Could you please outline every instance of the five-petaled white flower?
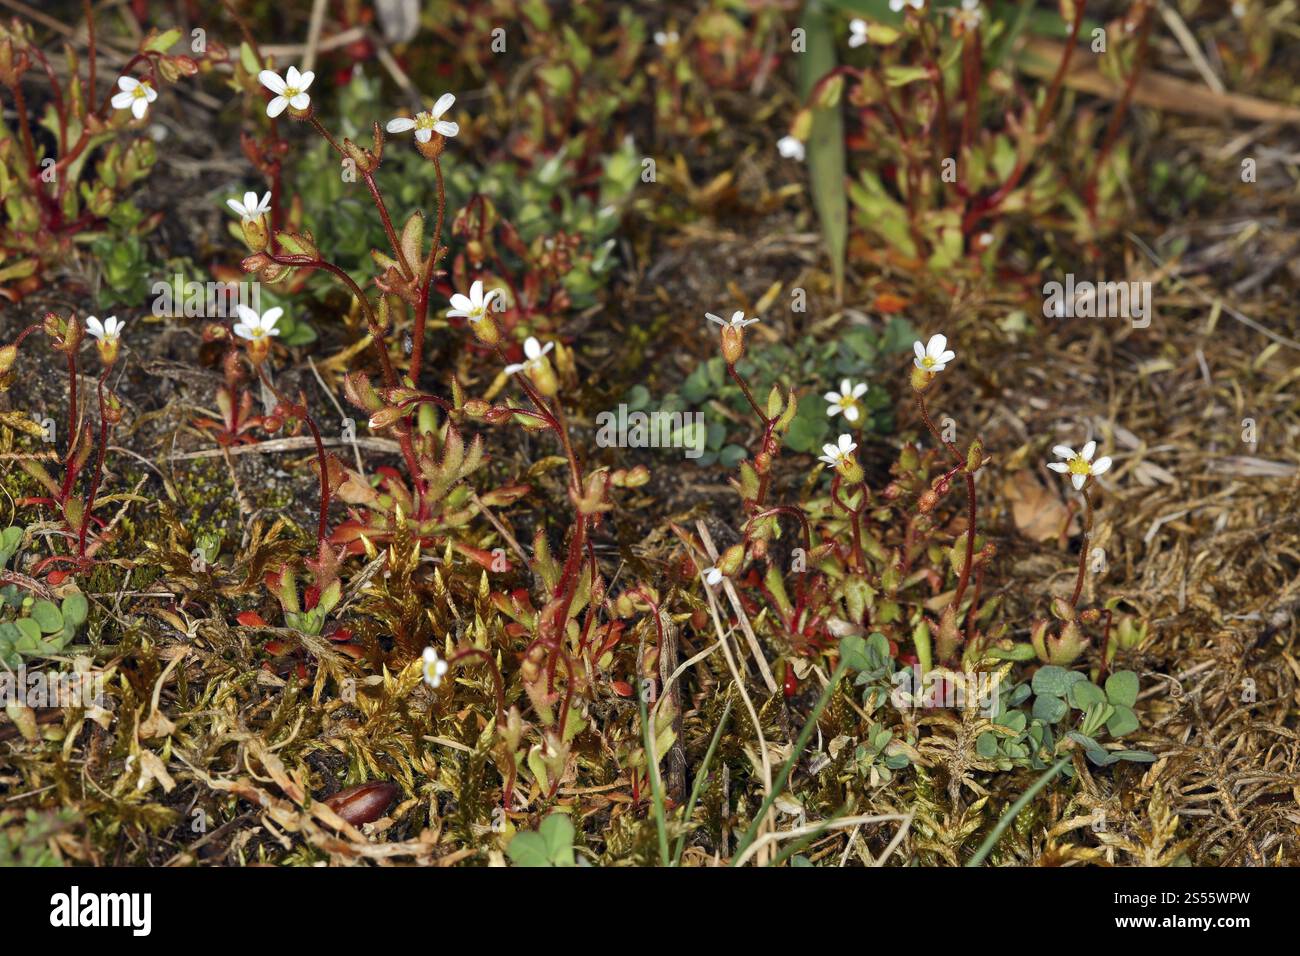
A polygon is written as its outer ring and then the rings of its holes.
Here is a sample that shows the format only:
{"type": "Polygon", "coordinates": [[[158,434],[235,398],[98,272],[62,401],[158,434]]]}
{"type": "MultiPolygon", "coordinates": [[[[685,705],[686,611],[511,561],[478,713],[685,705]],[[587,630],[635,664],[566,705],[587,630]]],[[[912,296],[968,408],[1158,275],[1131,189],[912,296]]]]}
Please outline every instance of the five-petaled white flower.
{"type": "Polygon", "coordinates": [[[436,102],[431,111],[420,111],[414,118],[398,117],[389,121],[386,128],[389,133],[398,133],[415,130],[415,137],[420,144],[428,142],[435,131],[446,137],[458,135],[459,127],[456,122],[441,120],[442,115],[455,103],[455,95],[446,92],[436,102]]]}
{"type": "Polygon", "coordinates": [[[868,42],[868,25],[865,20],[859,18],[855,18],[850,21],[850,36],[848,40],[848,45],[853,48],[863,45],[868,42]]]}
{"type": "Polygon", "coordinates": [[[271,194],[268,190],[259,201],[256,192],[249,191],[244,194],[242,202],[238,199],[232,198],[227,200],[227,205],[239,215],[244,222],[253,222],[270,210],[271,194]]]}
{"type": "Polygon", "coordinates": [[[133,115],[137,120],[143,118],[149,105],[157,99],[157,93],[148,79],[141,81],[129,76],[119,76],[118,81],[118,87],[120,91],[109,100],[114,109],[130,109],[133,115]]]}
{"type": "Polygon", "coordinates": [[[535,337],[529,336],[524,343],[523,349],[526,357],[524,363],[511,364],[507,365],[505,370],[507,374],[515,374],[529,369],[539,364],[545,355],[553,349],[555,343],[549,342],[543,346],[535,337]]]}
{"type": "Polygon", "coordinates": [[[955,359],[955,353],[947,348],[947,338],[942,334],[936,334],[930,338],[924,348],[919,340],[914,342],[914,351],[915,355],[914,364],[916,368],[929,372],[938,372],[944,370],[947,364],[955,359]]]}
{"type": "Polygon", "coordinates": [[[823,396],[828,403],[827,416],[832,417],[842,412],[848,422],[857,422],[861,414],[858,399],[868,391],[868,385],[864,383],[853,384],[848,378],[842,380],[839,391],[829,391],[823,396]]]}
{"type": "Polygon", "coordinates": [[[758,323],[759,318],[746,319],[744,312],[739,310],[734,312],[729,322],[724,320],[718,316],[711,313],[706,313],[706,319],[722,327],[743,328],[750,324],[758,323]]]}
{"type": "Polygon", "coordinates": [[[284,78],[269,70],[260,71],[259,78],[261,84],[276,94],[268,103],[266,110],[268,116],[273,118],[279,115],[289,106],[299,111],[306,110],[310,103],[310,98],[306,91],[314,80],[314,71],[308,71],[300,73],[296,67],[290,65],[284,78]]]}
{"type": "Polygon", "coordinates": [[[717,568],[712,566],[704,569],[704,578],[707,585],[711,587],[715,587],[723,581],[724,574],[717,568]]]}
{"type": "Polygon", "coordinates": [[[824,444],[823,449],[824,454],[818,457],[822,461],[836,468],[856,450],[857,444],[853,442],[849,434],[841,434],[838,439],[838,444],[824,444]]]}
{"type": "Polygon", "coordinates": [[[440,659],[435,648],[426,646],[422,655],[422,663],[423,679],[433,688],[439,687],[445,674],[448,670],[448,663],[444,660],[440,659]]]}
{"type": "Polygon", "coordinates": [[[904,10],[904,8],[909,6],[917,10],[921,10],[924,5],[924,0],[890,0],[889,5],[891,10],[896,13],[904,10]]]}
{"type": "Polygon", "coordinates": [[[1064,460],[1060,462],[1052,462],[1047,465],[1048,468],[1062,474],[1069,474],[1075,490],[1082,489],[1089,477],[1101,475],[1110,468],[1112,462],[1109,457],[1103,456],[1095,461],[1091,460],[1096,450],[1096,441],[1089,441],[1077,455],[1069,446],[1060,445],[1053,447],[1053,453],[1064,460]]]}
{"type": "Polygon", "coordinates": [[[278,320],[283,315],[283,310],[279,307],[274,307],[260,315],[253,309],[245,305],[240,304],[235,307],[238,315],[242,321],[233,326],[233,333],[245,339],[256,342],[270,336],[280,335],[280,330],[275,327],[278,320]]]}
{"type": "Polygon", "coordinates": [[[93,336],[106,344],[117,343],[125,324],[112,315],[101,322],[96,316],[88,316],[85,321],[86,331],[93,336]]]}
{"type": "Polygon", "coordinates": [[[477,322],[483,319],[493,299],[501,294],[500,290],[491,290],[484,294],[482,280],[475,280],[472,285],[468,296],[458,293],[453,294],[449,300],[453,308],[447,311],[446,316],[451,317],[465,317],[471,322],[477,322]]]}
{"type": "Polygon", "coordinates": [[[805,144],[800,140],[792,135],[786,135],[777,141],[777,147],[781,156],[788,159],[794,159],[798,161],[804,161],[806,153],[805,144]]]}

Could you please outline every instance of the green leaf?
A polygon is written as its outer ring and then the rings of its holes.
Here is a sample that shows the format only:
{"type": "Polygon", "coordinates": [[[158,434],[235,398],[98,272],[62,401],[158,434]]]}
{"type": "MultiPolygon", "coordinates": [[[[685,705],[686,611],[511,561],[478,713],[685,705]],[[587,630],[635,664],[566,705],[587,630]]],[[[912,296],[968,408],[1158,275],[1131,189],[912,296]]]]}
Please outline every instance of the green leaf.
{"type": "Polygon", "coordinates": [[[47,634],[56,632],[62,629],[64,624],[63,617],[58,608],[51,602],[47,600],[37,600],[30,610],[30,616],[40,628],[42,632],[47,634]]]}
{"type": "Polygon", "coordinates": [[[986,732],[977,737],[976,749],[979,756],[985,759],[992,759],[997,755],[998,747],[998,738],[993,732],[986,732]]]}
{"type": "Polygon", "coordinates": [[[1035,699],[1032,711],[1032,716],[1047,723],[1056,723],[1066,716],[1068,707],[1064,700],[1059,697],[1050,695],[1039,695],[1035,699]]]}
{"type": "Polygon", "coordinates": [[[1139,682],[1136,673],[1129,671],[1120,671],[1109,676],[1105,685],[1106,696],[1112,704],[1131,708],[1136,704],[1139,688],[1139,682]]]}
{"type": "MultiPolygon", "coordinates": [[[[845,252],[847,240],[847,196],[845,188],[845,154],[842,113],[838,105],[834,107],[814,109],[806,150],[811,183],[812,198],[821,223],[823,237],[830,257],[837,299],[843,294],[845,252]]],[[[800,92],[805,101],[809,99],[818,81],[835,69],[837,62],[833,21],[819,0],[809,0],[801,24],[806,33],[807,50],[800,58],[800,92]]]]}
{"type": "Polygon", "coordinates": [[[164,32],[148,37],[143,45],[143,51],[165,53],[180,40],[182,33],[180,29],[174,28],[164,32]]]}
{"type": "Polygon", "coordinates": [[[1075,683],[1069,688],[1068,697],[1070,704],[1077,709],[1086,711],[1095,704],[1107,704],[1107,698],[1105,693],[1100,687],[1088,681],[1084,680],[1075,683]]]}
{"type": "Polygon", "coordinates": [[[62,599],[61,612],[64,624],[74,629],[81,626],[86,620],[88,613],[88,602],[84,595],[79,592],[75,592],[62,599]]]}
{"type": "Polygon", "coordinates": [[[541,824],[538,831],[530,831],[517,834],[507,848],[507,854],[516,865],[528,867],[575,866],[572,844],[575,829],[568,815],[556,812],[547,817],[541,824]]]}
{"type": "Polygon", "coordinates": [[[1032,679],[1032,689],[1035,695],[1041,696],[1046,695],[1057,697],[1064,697],[1073,682],[1070,678],[1080,676],[1062,667],[1054,665],[1044,665],[1035,672],[1032,679]]]}
{"type": "Polygon", "coordinates": [[[868,653],[868,646],[866,640],[857,635],[848,635],[842,639],[839,646],[841,659],[850,669],[859,671],[871,669],[871,662],[868,653]]]}
{"type": "Polygon", "coordinates": [[[1107,730],[1112,738],[1119,738],[1138,729],[1140,725],[1139,719],[1130,707],[1120,704],[1114,704],[1113,712],[1106,723],[1107,730]]]}
{"type": "Polygon", "coordinates": [[[1132,762],[1147,763],[1154,763],[1158,757],[1154,754],[1146,751],[1128,750],[1113,751],[1112,756],[1118,759],[1132,762]]]}

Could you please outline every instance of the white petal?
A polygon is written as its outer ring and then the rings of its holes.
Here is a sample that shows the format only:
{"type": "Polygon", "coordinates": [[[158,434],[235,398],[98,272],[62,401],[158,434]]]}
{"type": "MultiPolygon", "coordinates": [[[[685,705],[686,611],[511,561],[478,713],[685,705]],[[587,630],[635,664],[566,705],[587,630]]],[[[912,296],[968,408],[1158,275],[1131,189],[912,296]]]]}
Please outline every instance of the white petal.
{"type": "Polygon", "coordinates": [[[929,355],[937,359],[946,350],[947,342],[946,336],[942,334],[935,334],[930,339],[927,345],[926,352],[929,355]]]}
{"type": "Polygon", "coordinates": [[[860,397],[868,391],[868,385],[865,383],[860,383],[853,388],[852,396],[856,398],[860,397]]]}
{"type": "Polygon", "coordinates": [[[476,306],[481,306],[483,302],[483,282],[480,280],[475,280],[472,284],[470,290],[469,297],[472,303],[476,306]]]}
{"type": "Polygon", "coordinates": [[[266,112],[269,117],[274,118],[280,115],[290,103],[284,96],[277,96],[269,101],[266,112]]]}
{"type": "Polygon", "coordinates": [[[945,365],[955,359],[955,351],[947,350],[937,357],[937,361],[941,364],[945,365]]]}
{"type": "Polygon", "coordinates": [[[1091,461],[1096,451],[1096,441],[1090,441],[1080,450],[1080,456],[1086,461],[1091,461]]]}
{"type": "Polygon", "coordinates": [[[731,317],[731,324],[734,325],[743,324],[745,319],[744,311],[736,310],[731,317]]]}
{"type": "Polygon", "coordinates": [[[839,404],[832,404],[828,406],[827,413],[828,417],[833,417],[845,410],[839,404]]]}
{"type": "Polygon", "coordinates": [[[130,108],[134,100],[134,96],[130,93],[124,92],[120,92],[112,96],[110,103],[114,109],[123,109],[130,108]]]}
{"type": "Polygon", "coordinates": [[[268,212],[271,205],[272,193],[268,190],[262,197],[254,211],[258,214],[268,212]]]}
{"type": "Polygon", "coordinates": [[[725,326],[727,324],[718,316],[711,313],[706,313],[706,319],[721,326],[725,326]]]}
{"type": "Polygon", "coordinates": [[[438,655],[435,649],[431,647],[426,647],[423,652],[422,657],[424,661],[430,663],[438,661],[438,655]]]}
{"type": "Polygon", "coordinates": [[[146,99],[150,103],[154,102],[157,98],[157,91],[153,88],[151,84],[146,83],[144,86],[146,99]]]}
{"type": "Polygon", "coordinates": [[[264,70],[259,73],[259,80],[263,86],[269,89],[274,93],[281,94],[285,91],[287,87],[284,81],[279,75],[272,71],[268,70],[264,70]]]}
{"type": "Polygon", "coordinates": [[[310,104],[310,96],[304,92],[300,92],[289,100],[290,105],[296,110],[302,111],[307,109],[310,104]]]}
{"type": "Polygon", "coordinates": [[[840,393],[833,391],[828,391],[824,396],[825,400],[830,403],[839,403],[843,397],[840,393]]]}
{"type": "Polygon", "coordinates": [[[1069,472],[1069,464],[1062,462],[1049,462],[1046,467],[1056,472],[1064,474],[1069,472]]]}
{"type": "Polygon", "coordinates": [[[460,293],[454,293],[450,298],[450,303],[453,308],[463,313],[471,310],[473,306],[473,302],[466,296],[460,293]]]}
{"type": "Polygon", "coordinates": [[[554,347],[555,342],[547,342],[541,350],[541,356],[544,356],[551,351],[554,347]]]}
{"type": "Polygon", "coordinates": [[[109,316],[104,322],[104,331],[111,337],[117,337],[124,325],[124,323],[118,321],[115,316],[109,316]]]}
{"type": "Polygon", "coordinates": [[[88,316],[85,321],[86,330],[96,337],[102,337],[105,331],[104,325],[94,316],[88,316]]]}
{"type": "Polygon", "coordinates": [[[839,435],[838,442],[839,451],[843,454],[849,454],[856,450],[857,444],[853,442],[851,437],[848,433],[839,435]]]}
{"type": "Polygon", "coordinates": [[[860,416],[859,410],[856,405],[850,405],[845,410],[845,418],[850,422],[856,422],[860,416]]]}
{"type": "Polygon", "coordinates": [[[396,134],[409,131],[415,128],[415,121],[407,117],[399,117],[391,120],[387,123],[386,128],[387,132],[396,134]]]}
{"type": "Polygon", "coordinates": [[[300,90],[305,90],[309,88],[314,80],[314,71],[307,71],[300,74],[298,81],[294,85],[300,90]]]}
{"type": "Polygon", "coordinates": [[[436,102],[431,111],[434,118],[438,119],[448,110],[454,105],[456,98],[452,93],[444,93],[436,102]]]}
{"type": "Polygon", "coordinates": [[[838,459],[839,450],[836,444],[825,444],[823,447],[824,459],[838,459]]]}
{"type": "Polygon", "coordinates": [[[243,218],[251,218],[249,211],[236,199],[232,198],[227,200],[227,205],[239,215],[243,218]]]}
{"type": "Polygon", "coordinates": [[[236,313],[243,322],[249,325],[256,325],[260,324],[260,317],[257,312],[248,306],[243,304],[236,304],[236,313]]]}
{"type": "Polygon", "coordinates": [[[540,344],[536,338],[529,336],[525,342],[523,350],[528,359],[534,360],[540,357],[542,353],[540,344]]]}
{"type": "Polygon", "coordinates": [[[287,87],[301,88],[301,75],[295,66],[290,66],[287,70],[285,78],[287,87]]]}
{"type": "Polygon", "coordinates": [[[234,334],[245,339],[252,340],[254,337],[252,330],[246,325],[242,323],[238,323],[233,326],[234,334]]]}
{"type": "Polygon", "coordinates": [[[926,352],[925,348],[919,340],[914,341],[914,354],[918,360],[922,359],[926,357],[926,352]]]}
{"type": "Polygon", "coordinates": [[[148,108],[149,103],[147,98],[135,98],[131,108],[133,115],[137,120],[143,118],[148,108]]]}
{"type": "Polygon", "coordinates": [[[502,295],[501,290],[497,289],[493,289],[486,292],[487,293],[483,296],[482,305],[485,311],[486,311],[493,300],[502,295]]]}
{"type": "Polygon", "coordinates": [[[1091,464],[1091,471],[1093,475],[1100,475],[1109,470],[1112,463],[1111,457],[1103,456],[1091,464]]]}
{"type": "Polygon", "coordinates": [[[1074,474],[1072,477],[1072,482],[1075,489],[1082,489],[1086,480],[1087,476],[1078,474],[1074,474]]]}
{"type": "Polygon", "coordinates": [[[1075,458],[1075,454],[1072,448],[1062,445],[1056,445],[1052,450],[1057,456],[1067,460],[1075,458]]]}
{"type": "Polygon", "coordinates": [[[437,121],[434,126],[434,129],[445,137],[453,137],[457,135],[459,131],[459,126],[456,122],[450,121],[437,121]]]}
{"type": "Polygon", "coordinates": [[[505,372],[508,374],[515,374],[521,371],[525,368],[525,364],[510,364],[505,367],[505,372]]]}
{"type": "Polygon", "coordinates": [[[135,90],[141,84],[133,77],[124,75],[118,78],[117,85],[119,89],[125,92],[130,92],[135,90]]]}
{"type": "Polygon", "coordinates": [[[416,140],[421,143],[426,143],[430,141],[432,137],[432,130],[425,128],[416,129],[415,136],[416,140]]]}

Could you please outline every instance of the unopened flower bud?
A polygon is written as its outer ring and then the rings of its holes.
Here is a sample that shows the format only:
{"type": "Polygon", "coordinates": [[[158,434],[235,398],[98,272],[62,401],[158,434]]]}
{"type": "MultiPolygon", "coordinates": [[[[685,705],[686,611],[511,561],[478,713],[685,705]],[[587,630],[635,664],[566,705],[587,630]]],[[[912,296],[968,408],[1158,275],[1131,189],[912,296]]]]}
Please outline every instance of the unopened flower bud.
{"type": "Polygon", "coordinates": [[[736,365],[744,355],[744,328],[738,325],[724,325],[721,331],[721,338],[722,350],[725,361],[730,365],[736,365]]]}
{"type": "Polygon", "coordinates": [[[558,380],[553,367],[547,358],[544,356],[531,363],[528,373],[530,379],[541,394],[547,397],[552,397],[557,394],[559,386],[558,380]]]}
{"type": "Polygon", "coordinates": [[[853,454],[849,454],[842,457],[836,468],[842,481],[849,485],[855,485],[862,482],[865,476],[862,468],[853,454]]]}
{"type": "Polygon", "coordinates": [[[722,555],[716,567],[723,575],[731,577],[737,574],[743,565],[745,554],[745,546],[741,544],[736,544],[727,549],[722,555]]]}

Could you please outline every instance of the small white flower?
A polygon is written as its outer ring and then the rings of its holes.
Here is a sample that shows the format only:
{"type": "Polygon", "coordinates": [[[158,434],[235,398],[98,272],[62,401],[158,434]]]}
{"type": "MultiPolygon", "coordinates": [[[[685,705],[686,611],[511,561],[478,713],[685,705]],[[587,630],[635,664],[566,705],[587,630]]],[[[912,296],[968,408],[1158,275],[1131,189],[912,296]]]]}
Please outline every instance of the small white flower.
{"type": "Polygon", "coordinates": [[[857,422],[861,415],[858,399],[868,391],[868,385],[864,383],[853,384],[847,377],[841,383],[839,391],[828,391],[823,398],[829,403],[827,411],[828,417],[833,417],[842,412],[849,423],[857,422]]]}
{"type": "Polygon", "coordinates": [[[806,153],[805,144],[800,140],[792,135],[786,135],[777,141],[777,147],[779,152],[782,157],[799,161],[804,161],[806,153]]]}
{"type": "Polygon", "coordinates": [[[505,370],[507,374],[513,374],[530,369],[540,363],[544,356],[554,348],[554,342],[548,342],[543,347],[535,337],[529,336],[523,345],[526,360],[522,363],[507,365],[505,370]]]}
{"type": "Polygon", "coordinates": [[[711,587],[715,587],[719,585],[723,579],[724,575],[718,568],[710,566],[704,570],[704,576],[706,584],[711,587]]]}
{"type": "Polygon", "coordinates": [[[930,338],[924,348],[919,340],[914,342],[914,365],[919,369],[930,372],[938,372],[944,370],[947,364],[955,359],[955,353],[947,349],[947,337],[939,333],[930,338]]]}
{"type": "Polygon", "coordinates": [[[261,84],[276,94],[268,103],[266,110],[268,116],[273,118],[279,115],[289,106],[300,111],[306,110],[310,103],[310,98],[306,91],[314,80],[314,71],[300,73],[296,67],[290,66],[283,80],[276,72],[266,70],[260,71],[259,78],[261,84]]]}
{"type": "Polygon", "coordinates": [[[983,11],[979,0],[962,0],[960,10],[954,10],[953,14],[957,23],[963,31],[970,31],[978,28],[983,20],[983,11]]]}
{"type": "Polygon", "coordinates": [[[268,190],[259,201],[256,192],[249,191],[244,194],[242,202],[237,199],[233,198],[227,200],[227,205],[239,215],[244,222],[253,222],[270,210],[271,194],[268,190]]]}
{"type": "Polygon", "coordinates": [[[425,647],[422,656],[422,662],[423,679],[433,688],[439,687],[445,674],[448,670],[448,663],[440,659],[434,647],[425,647]]]}
{"type": "Polygon", "coordinates": [[[729,322],[725,321],[719,317],[711,313],[706,313],[706,318],[710,321],[722,327],[743,328],[750,324],[758,323],[759,318],[746,319],[744,312],[739,310],[734,312],[729,322]]]}
{"type": "Polygon", "coordinates": [[[239,304],[236,308],[238,316],[242,321],[233,326],[233,332],[240,337],[254,342],[259,341],[268,336],[275,336],[280,334],[280,330],[275,327],[278,320],[283,315],[283,310],[279,307],[274,307],[260,315],[253,309],[245,305],[239,304]]]}
{"type": "Polygon", "coordinates": [[[141,119],[145,114],[149,105],[157,99],[157,93],[148,80],[139,81],[129,76],[122,76],[118,78],[119,91],[109,100],[114,109],[130,109],[135,119],[141,119]]]}
{"type": "Polygon", "coordinates": [[[838,439],[838,444],[827,444],[823,446],[824,455],[818,456],[820,460],[833,467],[837,467],[856,450],[857,445],[848,434],[841,434],[838,439]]]}
{"type": "Polygon", "coordinates": [[[1092,459],[1096,449],[1096,441],[1089,441],[1077,455],[1069,446],[1059,445],[1054,447],[1053,452],[1064,461],[1048,463],[1047,468],[1063,474],[1069,474],[1075,490],[1082,489],[1090,476],[1097,476],[1107,471],[1111,465],[1111,458],[1104,456],[1094,462],[1092,459]]]}
{"type": "Polygon", "coordinates": [[[484,294],[482,280],[477,280],[473,282],[468,296],[458,293],[453,294],[450,299],[450,304],[454,307],[445,314],[449,317],[465,317],[471,322],[477,322],[483,319],[494,297],[501,295],[500,290],[491,290],[484,294]]]}
{"type": "Polygon", "coordinates": [[[868,25],[865,20],[859,18],[855,18],[850,21],[850,36],[848,40],[848,45],[853,48],[863,45],[868,42],[868,25]]]}
{"type": "Polygon", "coordinates": [[[88,316],[85,321],[86,331],[99,340],[107,344],[115,343],[119,340],[121,332],[125,324],[112,316],[101,321],[94,316],[88,316]]]}
{"type": "Polygon", "coordinates": [[[924,5],[924,0],[890,0],[889,5],[891,10],[896,13],[904,10],[904,8],[909,6],[917,10],[923,9],[924,5]]]}
{"type": "Polygon", "coordinates": [[[658,46],[663,47],[676,44],[680,38],[675,31],[657,31],[654,35],[654,41],[658,46]]]}
{"type": "Polygon", "coordinates": [[[428,143],[435,131],[446,137],[452,137],[458,134],[460,128],[456,122],[441,120],[442,115],[455,103],[455,95],[446,92],[437,101],[431,111],[420,111],[414,118],[398,117],[389,121],[386,128],[389,133],[399,133],[414,130],[417,141],[421,143],[428,143]]]}

